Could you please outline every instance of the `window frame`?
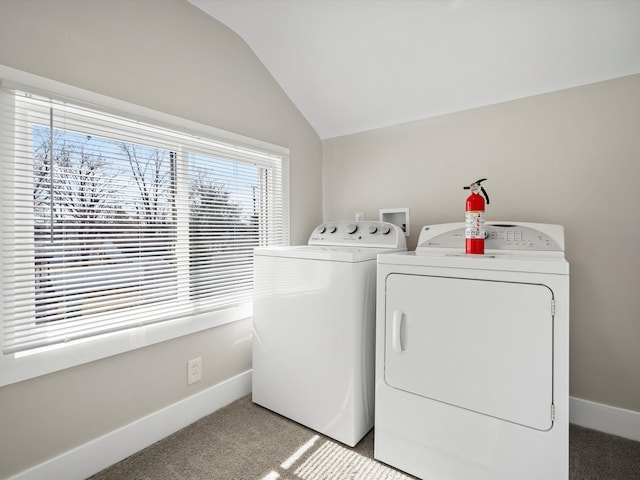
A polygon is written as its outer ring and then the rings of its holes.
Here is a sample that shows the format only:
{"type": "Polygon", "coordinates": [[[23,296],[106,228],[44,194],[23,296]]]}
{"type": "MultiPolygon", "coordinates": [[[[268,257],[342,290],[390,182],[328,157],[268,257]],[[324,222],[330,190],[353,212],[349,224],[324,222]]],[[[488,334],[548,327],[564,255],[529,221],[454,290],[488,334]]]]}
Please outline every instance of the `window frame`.
{"type": "MultiPolygon", "coordinates": [[[[252,303],[248,301],[222,309],[186,315],[177,319],[133,327],[123,330],[30,350],[7,354],[0,353],[0,386],[6,385],[85,363],[202,331],[252,317],[252,303]]],[[[227,144],[250,149],[276,156],[280,159],[282,223],[277,244],[289,244],[288,149],[228,132],[202,124],[101,95],[0,66],[0,75],[2,85],[13,89],[24,90],[62,100],[72,99],[73,103],[88,104],[93,108],[147,123],[227,144]]],[[[1,154],[2,163],[9,162],[13,167],[16,163],[10,156],[5,145],[1,154]]],[[[184,175],[185,162],[177,167],[176,175],[184,175]]],[[[0,329],[0,348],[4,340],[2,329],[0,329]]],[[[2,112],[1,120],[6,120],[6,112],[2,112]]],[[[6,301],[3,287],[2,300],[6,301]]],[[[179,154],[189,157],[186,151],[179,154]]],[[[260,221],[260,231],[264,228],[260,221]]]]}

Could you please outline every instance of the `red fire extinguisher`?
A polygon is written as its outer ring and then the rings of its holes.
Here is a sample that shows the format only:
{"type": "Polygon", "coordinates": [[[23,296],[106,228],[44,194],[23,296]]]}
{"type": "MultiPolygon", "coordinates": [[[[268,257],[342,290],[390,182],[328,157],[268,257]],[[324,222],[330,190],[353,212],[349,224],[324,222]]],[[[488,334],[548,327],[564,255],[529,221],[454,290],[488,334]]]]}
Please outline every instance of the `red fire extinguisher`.
{"type": "Polygon", "coordinates": [[[489,198],[486,191],[481,184],[486,178],[478,180],[463,189],[471,190],[471,194],[466,200],[465,229],[465,248],[467,254],[484,254],[484,241],[486,233],[484,227],[485,197],[487,206],[489,203],[489,198]]]}

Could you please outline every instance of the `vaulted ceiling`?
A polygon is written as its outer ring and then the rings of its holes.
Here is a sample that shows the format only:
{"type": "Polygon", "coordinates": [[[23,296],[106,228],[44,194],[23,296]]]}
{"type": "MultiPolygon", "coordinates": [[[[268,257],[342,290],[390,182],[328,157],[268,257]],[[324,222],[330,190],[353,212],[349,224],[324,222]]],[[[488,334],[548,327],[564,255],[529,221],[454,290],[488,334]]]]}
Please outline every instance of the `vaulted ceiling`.
{"type": "Polygon", "coordinates": [[[458,111],[623,76],[640,72],[640,0],[188,0],[193,4],[230,28],[246,41],[299,109],[323,139],[458,111]]]}

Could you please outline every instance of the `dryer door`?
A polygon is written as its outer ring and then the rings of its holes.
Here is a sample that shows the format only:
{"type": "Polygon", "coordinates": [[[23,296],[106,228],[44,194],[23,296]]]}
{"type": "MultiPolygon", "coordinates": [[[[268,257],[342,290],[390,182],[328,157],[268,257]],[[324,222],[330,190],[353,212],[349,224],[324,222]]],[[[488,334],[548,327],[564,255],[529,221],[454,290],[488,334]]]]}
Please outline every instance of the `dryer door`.
{"type": "Polygon", "coordinates": [[[392,387],[455,406],[540,430],[549,430],[552,425],[553,329],[553,292],[545,285],[471,279],[400,274],[391,274],[386,279],[385,354],[385,381],[392,387]]]}

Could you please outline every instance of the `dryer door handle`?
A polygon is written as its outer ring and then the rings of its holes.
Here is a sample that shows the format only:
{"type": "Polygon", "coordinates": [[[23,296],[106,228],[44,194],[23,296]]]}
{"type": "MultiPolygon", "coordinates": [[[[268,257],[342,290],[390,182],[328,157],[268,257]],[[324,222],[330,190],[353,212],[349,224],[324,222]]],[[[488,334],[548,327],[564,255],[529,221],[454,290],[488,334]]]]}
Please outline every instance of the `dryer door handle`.
{"type": "Polygon", "coordinates": [[[401,337],[401,332],[403,316],[403,310],[397,309],[393,311],[392,322],[392,351],[397,354],[402,354],[403,352],[401,337]]]}

